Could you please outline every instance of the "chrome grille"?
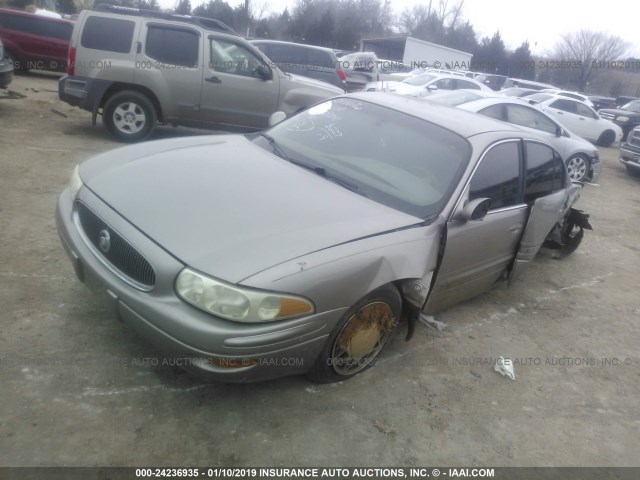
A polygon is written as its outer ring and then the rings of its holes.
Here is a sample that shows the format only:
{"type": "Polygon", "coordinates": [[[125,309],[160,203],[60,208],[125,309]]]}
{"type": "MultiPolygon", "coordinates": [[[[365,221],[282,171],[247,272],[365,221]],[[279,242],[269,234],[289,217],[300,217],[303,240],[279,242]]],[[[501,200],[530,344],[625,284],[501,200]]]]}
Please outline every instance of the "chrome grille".
{"type": "Polygon", "coordinates": [[[615,117],[615,115],[610,113],[600,113],[600,116],[605,119],[609,120],[613,120],[615,117]]]}
{"type": "Polygon", "coordinates": [[[115,230],[81,202],[77,202],[77,212],[80,225],[86,237],[100,255],[113,267],[124,276],[129,278],[135,286],[142,285],[147,290],[155,285],[155,271],[149,262],[115,230]],[[107,237],[109,242],[104,242],[107,237]]]}
{"type": "Polygon", "coordinates": [[[639,147],[640,147],[640,131],[636,130],[632,130],[629,135],[628,138],[628,143],[634,146],[639,147]]]}

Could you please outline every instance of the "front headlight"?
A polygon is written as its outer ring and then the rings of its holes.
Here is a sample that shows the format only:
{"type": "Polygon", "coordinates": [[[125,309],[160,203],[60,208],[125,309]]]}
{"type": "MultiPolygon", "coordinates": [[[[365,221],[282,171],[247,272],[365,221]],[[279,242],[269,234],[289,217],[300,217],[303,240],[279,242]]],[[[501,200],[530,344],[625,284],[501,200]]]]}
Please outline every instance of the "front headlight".
{"type": "Polygon", "coordinates": [[[264,322],[285,319],[314,313],[314,307],[311,302],[301,297],[273,292],[261,291],[238,287],[212,278],[186,268],[181,271],[176,280],[176,292],[183,300],[204,311],[230,320],[242,322],[264,322]]]}
{"type": "Polygon", "coordinates": [[[76,165],[73,170],[71,176],[69,185],[71,193],[72,199],[75,200],[79,190],[83,186],[83,182],[80,176],[79,171],[79,167],[80,166],[76,165]]]}
{"type": "Polygon", "coordinates": [[[623,116],[617,116],[616,119],[618,121],[624,123],[630,120],[628,116],[621,115],[623,116]]]}

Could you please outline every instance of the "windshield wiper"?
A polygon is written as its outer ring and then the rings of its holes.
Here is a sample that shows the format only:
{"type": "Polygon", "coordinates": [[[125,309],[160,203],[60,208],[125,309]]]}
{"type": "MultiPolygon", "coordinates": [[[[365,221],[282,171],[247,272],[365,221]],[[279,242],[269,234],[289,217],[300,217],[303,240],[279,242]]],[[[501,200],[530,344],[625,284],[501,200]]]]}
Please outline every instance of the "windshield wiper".
{"type": "Polygon", "coordinates": [[[368,196],[362,192],[360,192],[358,186],[346,180],[332,174],[328,174],[324,167],[314,166],[296,159],[292,158],[285,154],[283,150],[279,146],[274,138],[263,132],[258,133],[268,141],[274,152],[277,155],[283,159],[293,164],[311,171],[326,179],[335,183],[351,191],[366,197],[368,196]]]}

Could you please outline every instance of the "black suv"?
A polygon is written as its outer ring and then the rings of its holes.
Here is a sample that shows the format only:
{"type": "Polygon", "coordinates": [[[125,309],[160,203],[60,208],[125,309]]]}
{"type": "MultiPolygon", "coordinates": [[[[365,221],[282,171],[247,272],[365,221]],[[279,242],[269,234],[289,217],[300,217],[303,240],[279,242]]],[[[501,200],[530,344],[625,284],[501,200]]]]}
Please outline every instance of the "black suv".
{"type": "Polygon", "coordinates": [[[623,131],[623,139],[626,139],[630,131],[640,124],[640,99],[632,100],[617,109],[602,109],[598,112],[602,118],[609,120],[621,127],[623,131]]]}

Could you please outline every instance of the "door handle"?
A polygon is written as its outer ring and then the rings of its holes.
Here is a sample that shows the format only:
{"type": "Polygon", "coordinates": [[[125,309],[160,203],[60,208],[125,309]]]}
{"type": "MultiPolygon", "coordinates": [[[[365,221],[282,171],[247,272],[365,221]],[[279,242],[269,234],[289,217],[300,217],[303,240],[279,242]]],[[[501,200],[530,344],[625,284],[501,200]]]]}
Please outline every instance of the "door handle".
{"type": "Polygon", "coordinates": [[[521,231],[522,225],[522,224],[517,223],[519,224],[515,224],[510,227],[509,232],[515,235],[516,234],[517,234],[521,231]]]}
{"type": "Polygon", "coordinates": [[[560,115],[563,115],[563,112],[559,111],[556,112],[560,115]]]}
{"type": "Polygon", "coordinates": [[[223,82],[218,78],[219,77],[213,76],[209,78],[204,79],[206,80],[205,81],[212,83],[218,84],[223,82]]]}

